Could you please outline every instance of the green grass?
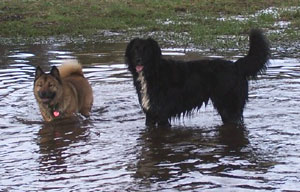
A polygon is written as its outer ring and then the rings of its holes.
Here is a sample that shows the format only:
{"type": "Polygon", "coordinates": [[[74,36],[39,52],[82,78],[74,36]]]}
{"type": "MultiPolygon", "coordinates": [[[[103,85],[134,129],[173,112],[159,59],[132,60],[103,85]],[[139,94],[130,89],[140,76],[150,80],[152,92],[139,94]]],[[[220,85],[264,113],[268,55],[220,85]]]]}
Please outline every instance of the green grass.
{"type": "Polygon", "coordinates": [[[101,30],[120,31],[125,32],[124,37],[129,37],[133,34],[147,35],[150,31],[153,34],[164,34],[162,39],[169,38],[174,40],[180,44],[184,44],[191,43],[203,45],[216,45],[225,44],[219,42],[216,37],[225,35],[230,36],[244,36],[252,27],[258,27],[270,32],[270,39],[276,41],[292,41],[299,40],[299,27],[300,21],[299,0],[291,0],[287,1],[277,0],[250,0],[248,1],[236,0],[138,0],[67,0],[63,1],[59,0],[2,0],[0,3],[0,38],[37,38],[64,35],[75,37],[80,35],[86,37],[91,37],[98,34],[101,30]],[[274,32],[280,28],[275,25],[279,21],[287,21],[291,24],[280,33],[274,32]],[[257,13],[271,7],[276,8],[278,14],[268,13],[257,13]],[[236,16],[245,18],[243,20],[239,19],[235,19],[236,16]]]}

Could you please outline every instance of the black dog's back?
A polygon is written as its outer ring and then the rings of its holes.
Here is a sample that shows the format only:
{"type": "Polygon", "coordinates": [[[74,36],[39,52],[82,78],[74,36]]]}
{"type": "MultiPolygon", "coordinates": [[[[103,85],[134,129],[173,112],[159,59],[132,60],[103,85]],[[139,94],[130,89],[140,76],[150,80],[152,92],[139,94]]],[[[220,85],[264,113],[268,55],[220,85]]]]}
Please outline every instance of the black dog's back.
{"type": "Polygon", "coordinates": [[[210,98],[222,117],[224,115],[223,121],[239,121],[241,112],[240,110],[244,105],[247,99],[247,80],[239,72],[234,62],[220,59],[204,60],[191,61],[187,62],[161,59],[161,63],[159,69],[160,73],[165,75],[158,76],[159,84],[155,96],[153,97],[153,101],[161,101],[154,104],[154,106],[164,106],[164,108],[159,110],[169,117],[178,117],[188,115],[194,109],[199,110],[203,104],[206,106],[210,98]],[[233,108],[237,108],[231,110],[230,114],[235,113],[236,118],[232,117],[225,117],[227,112],[223,112],[217,109],[226,108],[226,109],[233,108]],[[239,102],[237,107],[235,102],[239,102]],[[240,100],[236,98],[240,96],[240,100]],[[163,92],[164,94],[158,93],[163,92]]]}
{"type": "Polygon", "coordinates": [[[201,65],[197,62],[187,62],[177,61],[171,60],[161,59],[161,63],[158,70],[160,74],[157,78],[159,83],[156,87],[155,92],[152,98],[153,102],[155,103],[154,106],[165,106],[159,110],[169,117],[178,117],[186,115],[194,109],[199,109],[203,104],[207,104],[210,97],[211,88],[213,83],[213,66],[209,60],[201,62],[201,65]]]}

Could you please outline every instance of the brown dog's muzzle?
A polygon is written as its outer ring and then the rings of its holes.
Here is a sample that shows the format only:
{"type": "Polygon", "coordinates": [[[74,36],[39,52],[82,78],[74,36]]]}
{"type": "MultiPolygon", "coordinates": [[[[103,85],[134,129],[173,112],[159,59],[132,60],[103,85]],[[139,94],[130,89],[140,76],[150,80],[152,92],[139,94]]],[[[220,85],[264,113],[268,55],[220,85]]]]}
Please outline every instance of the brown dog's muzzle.
{"type": "Polygon", "coordinates": [[[39,98],[41,99],[43,103],[49,103],[56,95],[56,93],[55,92],[45,91],[39,91],[38,94],[39,98]]]}

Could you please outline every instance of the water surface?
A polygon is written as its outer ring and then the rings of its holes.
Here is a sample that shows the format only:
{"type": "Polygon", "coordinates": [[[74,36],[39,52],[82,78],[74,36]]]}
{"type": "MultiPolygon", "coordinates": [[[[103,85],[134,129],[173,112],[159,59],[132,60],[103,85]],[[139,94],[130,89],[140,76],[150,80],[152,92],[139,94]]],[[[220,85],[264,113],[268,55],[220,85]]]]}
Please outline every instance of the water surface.
{"type": "MultiPolygon", "coordinates": [[[[299,116],[300,102],[300,59],[275,54],[267,73],[250,83],[250,100],[245,109],[245,127],[225,127],[211,104],[186,119],[173,121],[172,129],[148,129],[144,124],[145,118],[140,108],[132,81],[124,63],[123,55],[126,43],[107,43],[85,42],[83,43],[64,43],[21,45],[0,47],[0,136],[0,191],[270,191],[299,191],[300,183],[300,120],[299,116]],[[50,123],[43,122],[33,95],[33,84],[35,67],[39,65],[45,70],[49,70],[51,66],[60,64],[62,59],[77,58],[82,63],[85,75],[92,85],[95,100],[90,118],[77,117],[50,123]]],[[[237,50],[219,55],[205,51],[190,50],[186,53],[183,49],[165,48],[162,54],[179,59],[193,59],[205,56],[216,57],[225,56],[225,58],[235,60],[243,54],[237,50]]]]}

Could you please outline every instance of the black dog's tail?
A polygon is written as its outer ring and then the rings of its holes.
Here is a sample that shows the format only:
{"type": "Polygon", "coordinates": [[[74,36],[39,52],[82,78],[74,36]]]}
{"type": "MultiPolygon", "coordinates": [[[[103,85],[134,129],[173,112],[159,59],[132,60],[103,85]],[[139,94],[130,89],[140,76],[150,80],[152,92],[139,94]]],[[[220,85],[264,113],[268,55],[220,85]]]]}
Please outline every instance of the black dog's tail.
{"type": "Polygon", "coordinates": [[[270,54],[269,42],[263,34],[261,30],[257,29],[252,29],[250,33],[250,46],[249,50],[248,55],[243,58],[237,60],[236,63],[241,73],[248,78],[256,78],[258,74],[265,72],[267,68],[269,62],[270,54]]]}

